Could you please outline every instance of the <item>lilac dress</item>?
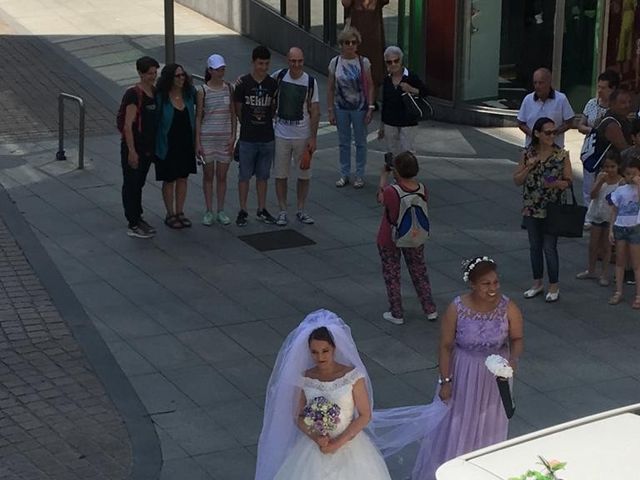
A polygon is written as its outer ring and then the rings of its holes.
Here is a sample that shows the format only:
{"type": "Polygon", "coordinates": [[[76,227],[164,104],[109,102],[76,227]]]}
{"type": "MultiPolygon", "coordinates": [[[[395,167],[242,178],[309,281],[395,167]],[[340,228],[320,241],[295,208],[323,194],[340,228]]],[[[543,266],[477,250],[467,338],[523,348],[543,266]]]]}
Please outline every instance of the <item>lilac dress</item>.
{"type": "Polygon", "coordinates": [[[460,297],[456,297],[453,302],[456,307],[457,319],[455,343],[452,355],[452,396],[448,402],[450,409],[433,435],[423,441],[412,476],[413,480],[435,480],[435,471],[443,463],[457,456],[506,440],[508,429],[508,421],[501,400],[495,378],[488,370],[484,364],[488,355],[497,354],[509,359],[509,329],[507,311],[509,299],[503,295],[498,305],[493,311],[482,313],[476,312],[463,305],[460,297]]]}

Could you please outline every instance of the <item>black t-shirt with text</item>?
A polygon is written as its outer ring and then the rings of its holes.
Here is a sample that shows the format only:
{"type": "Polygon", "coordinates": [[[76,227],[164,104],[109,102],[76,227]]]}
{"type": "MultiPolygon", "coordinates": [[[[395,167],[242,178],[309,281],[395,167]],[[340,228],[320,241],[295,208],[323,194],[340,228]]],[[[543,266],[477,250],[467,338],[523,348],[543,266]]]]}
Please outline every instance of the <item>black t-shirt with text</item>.
{"type": "Polygon", "coordinates": [[[136,114],[132,127],[136,152],[140,155],[153,155],[155,150],[156,118],[156,108],[155,99],[146,95],[142,89],[135,87],[131,87],[125,92],[123,100],[125,106],[132,104],[138,108],[139,100],[141,102],[140,107],[141,111],[136,114]],[[140,125],[138,125],[138,115],[141,115],[140,121],[140,125]],[[142,95],[141,101],[139,99],[138,94],[142,95]]]}
{"type": "Polygon", "coordinates": [[[234,90],[234,101],[242,104],[240,119],[241,123],[240,134],[240,140],[251,142],[268,142],[274,140],[273,120],[276,94],[278,86],[277,81],[269,76],[265,77],[259,84],[250,73],[239,79],[234,90]]]}

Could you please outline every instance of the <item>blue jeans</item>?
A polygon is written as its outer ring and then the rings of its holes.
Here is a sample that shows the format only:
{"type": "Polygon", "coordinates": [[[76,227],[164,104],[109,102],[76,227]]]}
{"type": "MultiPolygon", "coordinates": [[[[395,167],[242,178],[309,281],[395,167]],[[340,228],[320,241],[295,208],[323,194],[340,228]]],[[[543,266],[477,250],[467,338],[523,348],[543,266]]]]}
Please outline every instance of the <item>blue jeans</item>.
{"type": "Polygon", "coordinates": [[[559,258],[557,248],[557,236],[551,235],[545,233],[545,226],[546,220],[527,216],[523,217],[523,225],[526,229],[528,233],[530,248],[530,258],[533,275],[534,280],[542,280],[544,273],[544,260],[546,260],[549,283],[554,284],[558,282],[559,276],[559,258]]]}
{"type": "Polygon", "coordinates": [[[367,127],[364,120],[367,110],[344,110],[337,107],[335,112],[337,128],[339,136],[339,161],[340,175],[343,177],[349,177],[351,170],[351,149],[352,125],[354,135],[356,150],[356,177],[364,177],[367,155],[367,127]]]}
{"type": "Polygon", "coordinates": [[[258,180],[268,180],[273,162],[275,150],[275,141],[265,142],[249,142],[240,140],[239,145],[239,173],[238,177],[239,181],[249,181],[254,174],[258,180]]]}

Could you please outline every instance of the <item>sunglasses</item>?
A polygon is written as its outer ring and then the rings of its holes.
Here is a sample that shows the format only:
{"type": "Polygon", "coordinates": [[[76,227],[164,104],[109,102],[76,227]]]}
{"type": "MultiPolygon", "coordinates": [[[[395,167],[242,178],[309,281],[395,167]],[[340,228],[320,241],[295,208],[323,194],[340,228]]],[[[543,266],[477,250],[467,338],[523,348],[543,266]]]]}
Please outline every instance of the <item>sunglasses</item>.
{"type": "Polygon", "coordinates": [[[184,73],[178,73],[173,76],[176,78],[181,78],[186,77],[186,74],[184,73]]]}
{"type": "Polygon", "coordinates": [[[557,135],[557,130],[542,130],[541,133],[547,136],[553,136],[557,135]]]}
{"type": "Polygon", "coordinates": [[[400,63],[400,59],[392,59],[390,60],[385,60],[385,62],[387,65],[398,64],[400,63]]]}
{"type": "Polygon", "coordinates": [[[358,41],[356,40],[346,40],[342,42],[343,44],[344,45],[348,45],[346,46],[353,45],[357,45],[358,43],[358,41]]]}

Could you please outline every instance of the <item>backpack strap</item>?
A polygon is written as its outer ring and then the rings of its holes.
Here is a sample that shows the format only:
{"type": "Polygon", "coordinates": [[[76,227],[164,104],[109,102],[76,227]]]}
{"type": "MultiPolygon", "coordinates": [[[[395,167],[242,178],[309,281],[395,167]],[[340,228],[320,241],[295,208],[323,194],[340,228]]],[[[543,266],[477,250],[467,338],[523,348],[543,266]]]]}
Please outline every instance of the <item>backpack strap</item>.
{"type": "Polygon", "coordinates": [[[364,63],[361,55],[358,55],[358,58],[360,66],[360,78],[362,85],[362,89],[365,99],[364,97],[365,107],[369,108],[368,107],[368,85],[366,79],[364,65],[364,63]]]}
{"type": "Polygon", "coordinates": [[[137,109],[135,122],[136,122],[139,134],[142,130],[142,109],[143,97],[145,94],[143,90],[140,86],[136,84],[134,88],[137,98],[137,109]]]}

